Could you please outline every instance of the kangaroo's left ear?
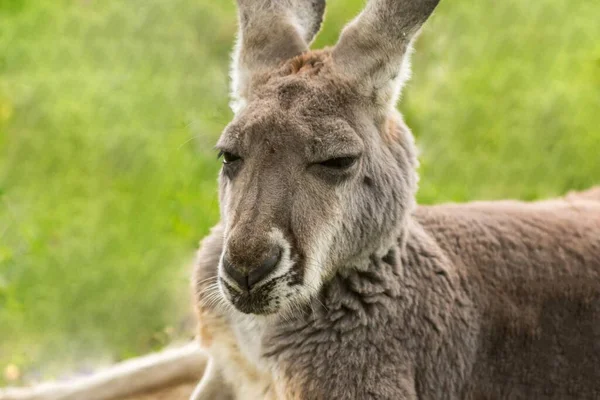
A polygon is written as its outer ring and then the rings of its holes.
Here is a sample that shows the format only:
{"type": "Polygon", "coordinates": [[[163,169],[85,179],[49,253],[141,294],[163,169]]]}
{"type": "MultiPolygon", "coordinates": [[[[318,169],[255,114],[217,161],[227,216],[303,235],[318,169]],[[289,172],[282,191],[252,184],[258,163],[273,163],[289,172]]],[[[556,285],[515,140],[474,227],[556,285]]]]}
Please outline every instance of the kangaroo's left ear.
{"type": "Polygon", "coordinates": [[[403,85],[410,75],[409,60],[412,41],[423,24],[433,12],[440,0],[370,0],[362,13],[345,27],[332,54],[334,67],[352,82],[363,90],[385,107],[394,106],[403,85]]]}
{"type": "Polygon", "coordinates": [[[237,0],[239,31],[232,64],[232,107],[235,113],[242,107],[251,95],[252,82],[253,76],[262,71],[268,70],[283,61],[296,56],[307,50],[309,44],[313,39],[320,28],[325,8],[325,0],[237,0]]]}

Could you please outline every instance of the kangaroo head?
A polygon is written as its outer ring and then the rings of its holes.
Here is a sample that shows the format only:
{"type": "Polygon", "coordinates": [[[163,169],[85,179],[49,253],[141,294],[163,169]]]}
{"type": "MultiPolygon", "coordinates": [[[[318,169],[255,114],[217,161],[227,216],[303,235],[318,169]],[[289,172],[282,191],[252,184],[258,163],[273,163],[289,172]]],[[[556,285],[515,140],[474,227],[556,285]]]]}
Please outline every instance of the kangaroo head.
{"type": "Polygon", "coordinates": [[[225,228],[224,246],[218,273],[220,292],[235,308],[245,313],[270,314],[287,310],[316,295],[328,277],[347,268],[362,268],[372,255],[382,256],[403,234],[406,218],[413,206],[417,182],[415,153],[412,135],[395,109],[395,103],[408,74],[408,55],[413,38],[439,0],[372,0],[361,14],[344,29],[337,45],[331,49],[310,52],[307,47],[319,29],[324,9],[324,0],[238,0],[240,29],[232,68],[235,117],[222,134],[216,146],[224,159],[219,181],[221,213],[225,228]]]}

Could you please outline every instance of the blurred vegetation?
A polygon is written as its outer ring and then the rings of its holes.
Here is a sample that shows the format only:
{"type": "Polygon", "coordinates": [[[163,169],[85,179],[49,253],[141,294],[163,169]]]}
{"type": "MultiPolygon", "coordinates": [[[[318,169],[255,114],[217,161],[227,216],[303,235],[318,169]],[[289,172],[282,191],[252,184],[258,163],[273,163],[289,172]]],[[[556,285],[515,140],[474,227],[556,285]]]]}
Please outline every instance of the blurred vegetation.
{"type": "MultiPolygon", "coordinates": [[[[113,361],[155,349],[174,338],[191,334],[181,324],[189,310],[189,263],[197,242],[217,220],[216,175],[219,166],[211,146],[232,115],[227,107],[229,54],[236,31],[233,1],[185,0],[131,0],[126,2],[83,0],[0,0],[0,368],[18,383],[18,370],[35,379],[51,376],[62,369],[90,367],[100,360],[113,361]]],[[[551,196],[600,183],[600,2],[592,0],[498,1],[445,0],[420,37],[413,63],[414,76],[399,106],[418,139],[422,154],[420,201],[424,203],[510,197],[529,199],[551,196]]],[[[315,46],[334,45],[341,27],[362,7],[362,0],[330,0],[325,26],[315,46]]]]}

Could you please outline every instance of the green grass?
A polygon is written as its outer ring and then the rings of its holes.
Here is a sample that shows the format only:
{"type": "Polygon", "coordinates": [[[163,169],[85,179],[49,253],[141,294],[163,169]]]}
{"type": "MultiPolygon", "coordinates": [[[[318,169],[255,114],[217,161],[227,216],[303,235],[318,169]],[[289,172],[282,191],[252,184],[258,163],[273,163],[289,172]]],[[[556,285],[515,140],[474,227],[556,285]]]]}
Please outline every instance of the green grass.
{"type": "MultiPolygon", "coordinates": [[[[41,370],[45,378],[65,369],[143,353],[187,333],[180,323],[189,311],[188,288],[189,262],[197,242],[217,220],[216,175],[219,166],[211,147],[231,115],[227,106],[229,53],[236,29],[233,2],[197,0],[66,1],[0,0],[0,372],[9,362],[32,374],[41,370]]],[[[557,195],[569,189],[584,188],[600,182],[600,10],[600,3],[589,0],[503,1],[444,0],[422,34],[413,60],[414,78],[408,86],[400,106],[417,137],[422,153],[420,201],[425,203],[501,197],[534,198],[557,195]]],[[[317,46],[335,43],[341,26],[361,8],[363,1],[332,1],[317,46]]]]}

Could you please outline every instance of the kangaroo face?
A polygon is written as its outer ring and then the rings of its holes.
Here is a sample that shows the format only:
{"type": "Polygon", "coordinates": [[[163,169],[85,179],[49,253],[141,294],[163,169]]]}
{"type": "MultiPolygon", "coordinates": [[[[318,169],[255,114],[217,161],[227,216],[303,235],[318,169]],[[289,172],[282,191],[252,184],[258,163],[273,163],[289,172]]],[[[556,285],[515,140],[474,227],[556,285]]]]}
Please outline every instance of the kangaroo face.
{"type": "Polygon", "coordinates": [[[220,184],[222,215],[226,226],[225,245],[219,272],[222,293],[238,310],[248,313],[273,313],[283,308],[288,309],[316,294],[325,279],[340,267],[356,264],[377,250],[382,242],[388,243],[396,237],[398,223],[411,204],[414,182],[413,151],[403,151],[402,143],[411,150],[411,137],[395,137],[399,130],[391,120],[382,119],[375,108],[363,105],[369,100],[336,77],[328,64],[329,53],[317,53],[312,60],[316,65],[302,67],[306,71],[296,72],[299,60],[293,60],[265,77],[261,87],[225,130],[217,145],[223,159],[220,184]]]}
{"type": "Polygon", "coordinates": [[[403,32],[371,31],[379,22],[370,20],[376,16],[385,28],[389,15],[376,8],[348,25],[335,48],[321,51],[308,51],[308,44],[318,30],[324,7],[324,1],[291,0],[282,2],[262,0],[238,0],[240,31],[233,62],[233,89],[235,118],[223,132],[217,146],[223,161],[220,177],[220,206],[225,229],[224,246],[218,269],[219,290],[225,301],[243,313],[268,314],[293,311],[317,294],[328,277],[347,268],[359,268],[367,264],[370,256],[384,252],[402,235],[404,218],[413,206],[417,180],[415,154],[412,136],[393,107],[407,76],[408,64],[406,54],[414,35],[436,4],[434,0],[392,1],[388,5],[400,19],[391,22],[403,32]]]}

